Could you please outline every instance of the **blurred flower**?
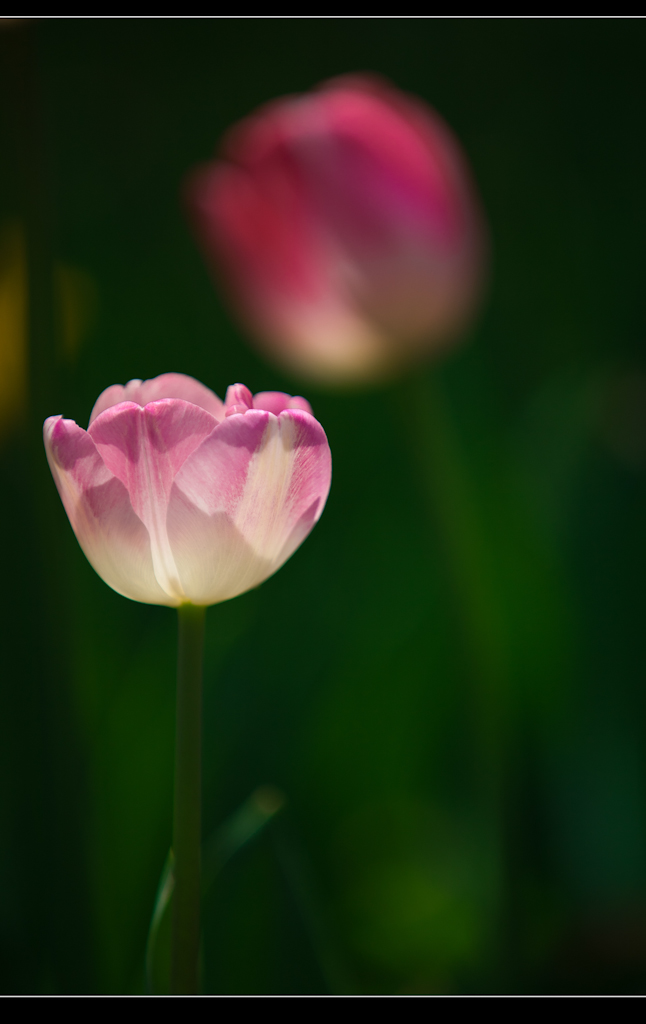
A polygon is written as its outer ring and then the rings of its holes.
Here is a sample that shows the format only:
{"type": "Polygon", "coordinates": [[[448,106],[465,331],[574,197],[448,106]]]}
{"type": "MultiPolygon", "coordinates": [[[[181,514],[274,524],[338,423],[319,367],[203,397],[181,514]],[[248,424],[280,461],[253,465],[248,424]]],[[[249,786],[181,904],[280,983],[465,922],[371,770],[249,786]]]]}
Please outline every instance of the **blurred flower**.
{"type": "Polygon", "coordinates": [[[385,377],[395,369],[449,344],[468,324],[481,293],[486,261],[486,232],[470,174],[458,142],[439,116],[421,102],[371,77],[349,76],[330,80],[313,93],[272,102],[234,128],[224,142],[224,158],[197,169],[187,182],[186,195],[190,213],[208,260],[228,281],[236,304],[252,330],[284,365],[296,372],[327,382],[358,382],[385,377]]]}
{"type": "Polygon", "coordinates": [[[48,418],[44,425],[45,444],[50,467],[75,534],[90,563],[109,586],[124,596],[147,603],[178,606],[184,603],[208,605],[229,599],[261,583],[283,564],[307,536],[322,512],[330,486],[331,458],[326,436],[305,399],[274,392],[252,395],[242,384],[229,387],[224,404],[211,390],[189,376],[171,373],[147,381],[133,380],[124,387],[116,384],[102,393],[94,406],[87,431],[59,415],[48,418]]]}

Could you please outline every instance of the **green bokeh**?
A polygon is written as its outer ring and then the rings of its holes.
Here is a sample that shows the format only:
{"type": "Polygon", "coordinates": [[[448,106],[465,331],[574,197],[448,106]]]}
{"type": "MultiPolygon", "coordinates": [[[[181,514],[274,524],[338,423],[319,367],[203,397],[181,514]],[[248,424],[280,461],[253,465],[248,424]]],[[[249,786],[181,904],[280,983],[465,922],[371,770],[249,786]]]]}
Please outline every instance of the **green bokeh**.
{"type": "MultiPolygon", "coordinates": [[[[234,380],[257,390],[305,391],[329,437],[335,467],[325,514],[300,551],[262,588],[208,611],[205,692],[204,821],[209,833],[263,783],[279,787],[287,803],[271,825],[223,869],[204,908],[204,991],[218,993],[644,992],[646,982],[646,733],[644,628],[646,563],[646,397],[644,267],[646,263],[644,23],[639,21],[291,20],[60,20],[0,30],[2,140],[0,224],[23,217],[12,50],[17,32],[33,34],[52,250],[58,262],[84,271],[93,291],[90,325],[77,352],[63,357],[48,410],[84,422],[106,385],[174,370],[195,375],[221,395],[234,380]],[[352,70],[377,72],[436,106],[464,143],[492,229],[493,265],[489,298],[472,335],[427,376],[356,396],[321,393],[283,375],[258,355],[217,295],[185,221],[180,196],[185,173],[212,154],[225,128],[264,102],[352,70]]],[[[175,615],[118,597],[95,575],[76,544],[42,458],[14,431],[2,438],[4,589],[0,707],[0,987],[10,993],[143,992],[146,933],[171,833],[175,615]]]]}

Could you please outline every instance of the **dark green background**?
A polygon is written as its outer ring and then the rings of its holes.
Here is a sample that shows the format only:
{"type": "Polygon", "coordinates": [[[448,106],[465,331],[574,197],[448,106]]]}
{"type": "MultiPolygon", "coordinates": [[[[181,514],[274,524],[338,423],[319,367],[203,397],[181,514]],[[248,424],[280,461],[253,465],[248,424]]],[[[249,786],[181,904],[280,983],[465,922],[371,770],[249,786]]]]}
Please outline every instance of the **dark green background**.
{"type": "Polygon", "coordinates": [[[0,984],[4,992],[143,992],[143,950],[156,887],[171,837],[175,615],[167,609],[138,605],[115,594],[92,572],[73,537],[36,438],[44,415],[60,412],[84,425],[97,396],[107,385],[174,370],[193,374],[223,396],[229,382],[306,394],[328,434],[335,465],[331,495],[320,523],[291,561],[258,590],[208,611],[204,719],[204,820],[209,833],[261,783],[280,787],[288,804],[267,831],[224,869],[205,908],[204,987],[215,993],[642,992],[646,989],[646,722],[643,631],[646,558],[645,141],[644,22],[640,21],[311,20],[52,20],[2,31],[1,219],[50,220],[44,252],[91,275],[97,293],[93,323],[77,354],[35,380],[31,428],[9,432],[2,441],[3,634],[0,715],[0,984]],[[491,227],[493,259],[489,296],[470,338],[428,373],[364,394],[327,395],[285,376],[257,355],[212,286],[182,213],[179,188],[188,169],[211,155],[224,129],[263,102],[354,70],[377,72],[433,104],[455,130],[472,165],[491,227]],[[28,137],[38,153],[31,215],[25,167],[28,137]],[[25,34],[34,64],[15,58],[25,34]]]}

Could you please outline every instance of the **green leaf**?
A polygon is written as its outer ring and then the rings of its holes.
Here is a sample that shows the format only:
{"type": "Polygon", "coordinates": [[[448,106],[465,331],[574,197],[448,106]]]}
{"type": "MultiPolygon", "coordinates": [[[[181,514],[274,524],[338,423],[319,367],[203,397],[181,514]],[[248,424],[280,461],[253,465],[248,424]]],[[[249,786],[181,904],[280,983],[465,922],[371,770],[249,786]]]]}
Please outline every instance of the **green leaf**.
{"type": "MultiPolygon", "coordinates": [[[[263,786],[255,790],[233,815],[211,834],[202,847],[202,899],[206,897],[217,876],[224,866],[239,850],[260,833],[284,805],[284,795],[273,786],[263,786]]],[[[170,850],[161,875],[149,930],[146,951],[146,979],[147,989],[150,994],[170,994],[172,895],[174,887],[173,854],[170,850]]]]}

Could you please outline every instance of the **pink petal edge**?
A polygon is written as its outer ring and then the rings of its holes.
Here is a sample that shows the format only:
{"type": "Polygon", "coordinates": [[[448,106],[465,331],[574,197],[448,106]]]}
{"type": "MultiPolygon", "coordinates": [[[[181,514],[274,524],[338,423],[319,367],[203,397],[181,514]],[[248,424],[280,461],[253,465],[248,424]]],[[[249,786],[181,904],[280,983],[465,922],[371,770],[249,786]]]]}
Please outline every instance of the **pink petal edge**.
{"type": "Polygon", "coordinates": [[[97,400],[90,415],[89,427],[100,414],[113,406],[126,402],[131,402],[143,407],[151,402],[163,399],[179,399],[200,407],[211,414],[218,422],[224,419],[224,404],[215,393],[191,376],[179,373],[169,372],[145,381],[133,379],[124,386],[116,384],[109,387],[103,391],[97,400]]]}
{"type": "Polygon", "coordinates": [[[277,415],[286,410],[294,409],[299,409],[313,415],[311,405],[307,400],[300,396],[291,396],[285,393],[268,391],[257,393],[253,398],[253,408],[271,412],[277,415]]]}
{"type": "Polygon", "coordinates": [[[155,577],[148,531],[134,511],[126,488],[106,467],[91,437],[73,421],[56,416],[48,418],[44,425],[45,447],[52,474],[75,535],[89,562],[105,583],[121,595],[144,603],[174,605],[179,603],[163,591],[155,577]]]}

